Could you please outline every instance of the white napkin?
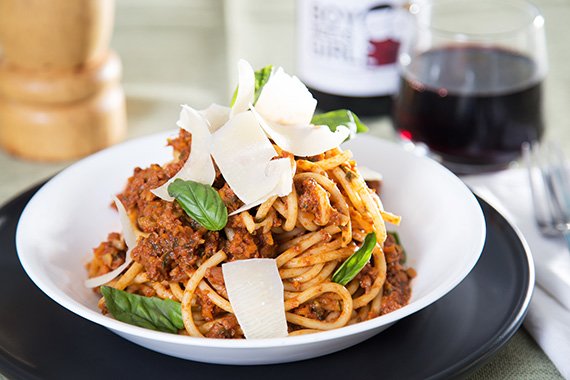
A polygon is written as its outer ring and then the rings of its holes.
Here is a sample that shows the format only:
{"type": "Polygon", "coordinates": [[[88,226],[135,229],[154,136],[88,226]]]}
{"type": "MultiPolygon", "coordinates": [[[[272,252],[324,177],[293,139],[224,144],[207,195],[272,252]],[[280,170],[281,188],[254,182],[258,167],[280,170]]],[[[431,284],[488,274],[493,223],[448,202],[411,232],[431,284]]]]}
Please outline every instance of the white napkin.
{"type": "Polygon", "coordinates": [[[570,379],[570,252],[563,237],[548,238],[543,236],[536,225],[533,214],[533,209],[528,177],[525,169],[513,169],[497,173],[463,177],[464,182],[478,195],[493,206],[521,231],[530,248],[534,260],[536,276],[536,287],[524,322],[524,326],[556,366],[564,377],[570,379]]]}

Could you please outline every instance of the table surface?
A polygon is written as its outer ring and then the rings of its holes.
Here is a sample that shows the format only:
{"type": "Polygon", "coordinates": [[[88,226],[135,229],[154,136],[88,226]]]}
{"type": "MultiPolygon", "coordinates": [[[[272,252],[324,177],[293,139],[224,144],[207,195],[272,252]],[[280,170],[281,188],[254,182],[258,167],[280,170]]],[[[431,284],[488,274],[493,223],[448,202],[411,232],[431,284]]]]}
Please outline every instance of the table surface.
{"type": "MultiPolygon", "coordinates": [[[[166,3],[155,0],[117,0],[115,25],[112,48],[119,53],[124,66],[123,83],[127,97],[128,139],[175,128],[181,102],[202,109],[213,102],[227,104],[236,78],[235,68],[238,58],[245,58],[256,68],[270,63],[283,66],[287,72],[295,73],[295,0],[269,2],[261,0],[170,0],[166,3]]],[[[558,140],[570,155],[570,114],[567,109],[570,102],[570,70],[567,65],[570,55],[570,45],[567,40],[570,16],[570,0],[539,0],[534,1],[545,14],[550,68],[546,83],[545,107],[547,124],[546,138],[558,140]]],[[[516,334],[491,360],[472,375],[473,379],[533,378],[562,378],[555,367],[522,327],[516,334]]],[[[41,180],[49,177],[73,162],[45,163],[30,162],[10,156],[0,150],[0,204],[41,180]]],[[[373,135],[389,139],[394,139],[389,118],[373,118],[366,120],[373,135]]]]}

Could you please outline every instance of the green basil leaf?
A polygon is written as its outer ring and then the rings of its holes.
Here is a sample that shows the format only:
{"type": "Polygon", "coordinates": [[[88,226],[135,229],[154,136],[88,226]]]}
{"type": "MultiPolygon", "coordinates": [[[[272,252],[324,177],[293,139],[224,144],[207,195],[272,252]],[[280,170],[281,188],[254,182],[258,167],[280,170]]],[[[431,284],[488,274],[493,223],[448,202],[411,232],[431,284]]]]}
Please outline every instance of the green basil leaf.
{"type": "Polygon", "coordinates": [[[221,198],[215,189],[208,185],[192,181],[186,181],[177,179],[168,186],[168,192],[170,196],[174,197],[188,215],[208,230],[217,231],[223,229],[227,223],[228,215],[227,209],[221,198]]]}
{"type": "Polygon", "coordinates": [[[175,301],[167,299],[164,300],[157,297],[146,297],[130,293],[107,286],[101,286],[101,291],[105,299],[105,303],[107,308],[114,318],[120,321],[141,327],[171,333],[176,333],[184,327],[182,317],[181,308],[181,304],[175,301]]]}
{"type": "Polygon", "coordinates": [[[237,98],[238,86],[236,86],[236,88],[234,90],[231,101],[230,102],[230,109],[234,105],[237,98]]]}
{"type": "Polygon", "coordinates": [[[356,114],[351,111],[344,109],[340,109],[320,114],[315,114],[310,122],[315,125],[327,125],[333,132],[336,131],[337,127],[341,125],[348,127],[351,132],[349,138],[353,138],[356,133],[363,133],[368,131],[368,127],[362,123],[356,114]]]}
{"type": "MultiPolygon", "coordinates": [[[[255,104],[263,88],[269,79],[273,71],[273,65],[268,65],[254,72],[255,76],[255,88],[254,99],[253,104],[255,104]]],[[[235,103],[237,96],[238,90],[237,86],[233,93],[230,105],[232,108],[235,103]]]]}
{"type": "Polygon", "coordinates": [[[254,104],[255,104],[263,88],[268,81],[270,77],[273,72],[273,65],[268,65],[259,70],[255,71],[255,87],[254,104]]]}
{"type": "Polygon", "coordinates": [[[366,236],[362,246],[349,257],[337,270],[332,277],[332,281],[344,285],[348,284],[362,269],[370,260],[372,253],[377,241],[376,234],[372,232],[366,236]]]}

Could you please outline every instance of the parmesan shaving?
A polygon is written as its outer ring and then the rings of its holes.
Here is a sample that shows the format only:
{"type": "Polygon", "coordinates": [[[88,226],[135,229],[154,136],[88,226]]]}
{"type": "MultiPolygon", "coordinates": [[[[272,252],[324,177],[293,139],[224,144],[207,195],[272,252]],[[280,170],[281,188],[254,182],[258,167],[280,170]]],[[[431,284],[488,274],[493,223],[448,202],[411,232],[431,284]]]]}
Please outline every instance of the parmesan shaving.
{"type": "Polygon", "coordinates": [[[170,201],[175,199],[168,194],[168,187],[175,179],[190,180],[204,184],[210,185],[214,182],[216,173],[214,167],[210,154],[210,148],[212,137],[208,124],[201,114],[192,108],[186,105],[182,105],[182,109],[180,113],[180,117],[177,123],[179,127],[184,129],[192,134],[190,155],[183,166],[174,176],[161,186],[150,191],[163,200],[170,201]]]}
{"type": "Polygon", "coordinates": [[[253,69],[247,61],[240,59],[238,63],[238,85],[236,98],[230,112],[230,118],[231,118],[240,113],[248,110],[249,104],[253,102],[255,93],[255,74],[253,69]]]}
{"type": "Polygon", "coordinates": [[[209,107],[203,110],[198,111],[203,118],[207,121],[210,133],[213,133],[226,123],[229,119],[230,113],[230,108],[213,103],[209,107]]]}
{"type": "Polygon", "coordinates": [[[306,87],[297,77],[286,74],[280,66],[271,76],[263,88],[255,105],[259,114],[267,121],[273,123],[278,123],[284,125],[297,125],[306,126],[310,124],[318,102],[313,97],[306,87]]]}
{"type": "Polygon", "coordinates": [[[122,228],[123,237],[128,248],[126,253],[125,262],[115,269],[103,275],[87,279],[84,283],[86,287],[91,288],[103,285],[111,281],[122,273],[132,262],[131,251],[136,246],[139,233],[138,233],[121,201],[116,197],[114,197],[114,202],[118,210],[120,223],[122,228]]]}
{"type": "Polygon", "coordinates": [[[277,68],[263,88],[255,105],[250,104],[249,107],[268,136],[281,148],[295,155],[304,157],[316,155],[337,147],[350,136],[350,129],[345,126],[339,126],[334,133],[326,126],[316,126],[311,124],[317,102],[305,86],[297,77],[286,74],[282,68],[277,68]]]}
{"type": "Polygon", "coordinates": [[[282,281],[280,277],[275,259],[246,259],[222,264],[222,271],[229,300],[239,324],[247,339],[259,339],[284,337],[288,335],[286,317],[284,305],[284,290],[282,281]]]}
{"type": "Polygon", "coordinates": [[[230,187],[239,199],[247,205],[276,194],[282,196],[289,194],[292,188],[292,171],[289,159],[282,159],[272,160],[277,154],[271,143],[260,127],[255,117],[249,110],[234,116],[221,128],[213,134],[212,147],[211,153],[222,175],[230,187]]]}
{"type": "Polygon", "coordinates": [[[261,204],[273,196],[276,195],[280,197],[289,195],[288,194],[292,191],[294,170],[290,165],[290,160],[286,158],[280,159],[269,161],[268,168],[269,172],[277,171],[281,173],[281,178],[274,189],[267,195],[253,202],[246,204],[229,214],[229,216],[236,215],[242,212],[250,209],[261,204]],[[288,165],[290,170],[286,169],[288,165]]]}
{"type": "Polygon", "coordinates": [[[342,125],[338,126],[335,132],[331,131],[328,126],[317,126],[308,124],[304,125],[285,125],[269,121],[260,114],[257,106],[255,107],[251,106],[251,110],[266,133],[280,148],[297,156],[305,157],[317,155],[334,148],[338,147],[350,134],[350,129],[342,125]]]}

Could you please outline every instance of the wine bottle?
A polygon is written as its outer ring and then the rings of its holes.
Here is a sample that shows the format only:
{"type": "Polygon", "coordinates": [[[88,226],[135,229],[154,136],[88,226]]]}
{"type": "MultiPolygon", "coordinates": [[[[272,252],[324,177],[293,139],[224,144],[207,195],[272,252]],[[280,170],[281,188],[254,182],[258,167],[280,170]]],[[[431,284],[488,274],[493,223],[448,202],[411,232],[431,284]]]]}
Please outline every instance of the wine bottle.
{"type": "Polygon", "coordinates": [[[350,1],[336,0],[297,0],[297,71],[300,78],[309,88],[318,102],[318,108],[324,111],[341,108],[347,108],[360,115],[382,115],[390,113],[392,97],[397,87],[396,61],[399,47],[399,36],[402,31],[402,2],[395,0],[354,0],[350,1]]]}

